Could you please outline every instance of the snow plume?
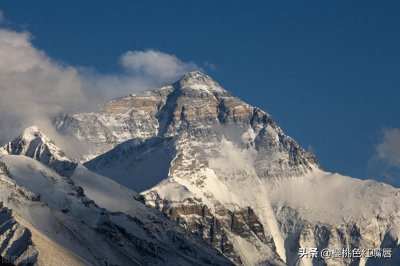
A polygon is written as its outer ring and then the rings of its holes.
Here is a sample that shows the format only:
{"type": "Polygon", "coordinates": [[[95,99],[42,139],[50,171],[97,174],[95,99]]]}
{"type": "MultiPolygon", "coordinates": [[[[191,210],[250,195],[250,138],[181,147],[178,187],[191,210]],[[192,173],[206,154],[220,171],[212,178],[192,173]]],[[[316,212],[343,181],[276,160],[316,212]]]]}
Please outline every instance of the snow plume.
{"type": "Polygon", "coordinates": [[[277,251],[283,261],[286,259],[284,241],[282,236],[270,202],[269,195],[265,188],[262,180],[258,177],[254,166],[254,162],[258,152],[253,148],[241,148],[233,142],[223,137],[221,144],[219,157],[210,155],[208,159],[210,167],[215,170],[220,178],[235,195],[240,195],[241,204],[245,206],[251,206],[256,212],[266,229],[266,233],[270,233],[274,240],[277,251]]]}
{"type": "Polygon", "coordinates": [[[250,173],[255,176],[257,175],[254,168],[254,162],[256,155],[256,150],[253,148],[245,149],[241,149],[238,145],[231,141],[223,137],[221,144],[219,157],[214,157],[210,154],[208,159],[211,167],[221,169],[223,173],[234,175],[243,171],[250,173]]]}
{"type": "Polygon", "coordinates": [[[400,129],[396,128],[391,128],[389,129],[383,129],[381,135],[381,139],[379,143],[375,146],[375,153],[373,157],[370,161],[368,167],[372,174],[380,176],[387,182],[398,187],[400,186],[400,129]]]}
{"type": "MultiPolygon", "coordinates": [[[[21,132],[25,128],[32,125],[36,125],[59,145],[63,148],[61,137],[57,135],[51,123],[51,118],[62,112],[78,112],[96,109],[101,103],[114,97],[119,97],[145,89],[156,87],[177,78],[185,72],[200,68],[193,63],[184,63],[175,56],[152,50],[142,52],[138,51],[128,52],[121,57],[121,64],[125,70],[121,73],[115,74],[100,74],[92,68],[82,67],[76,68],[53,60],[44,52],[36,48],[32,43],[32,35],[28,32],[18,32],[6,29],[0,29],[0,136],[0,145],[10,140],[21,132]]],[[[0,11],[0,17],[4,17],[0,11]]]]}

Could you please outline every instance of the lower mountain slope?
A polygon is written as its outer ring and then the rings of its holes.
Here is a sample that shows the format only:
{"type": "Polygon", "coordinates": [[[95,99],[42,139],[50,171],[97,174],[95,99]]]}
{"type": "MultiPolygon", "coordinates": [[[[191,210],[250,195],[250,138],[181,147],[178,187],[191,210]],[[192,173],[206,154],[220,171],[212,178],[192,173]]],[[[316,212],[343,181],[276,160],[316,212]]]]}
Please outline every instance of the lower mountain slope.
{"type": "MultiPolygon", "coordinates": [[[[76,165],[74,170],[65,175],[59,175],[64,171],[50,168],[52,164],[45,165],[38,157],[29,158],[27,153],[9,155],[4,152],[0,157],[0,202],[5,206],[0,219],[9,220],[9,225],[3,224],[4,228],[4,238],[0,238],[0,249],[3,258],[12,258],[11,262],[20,265],[54,265],[63,263],[67,265],[203,265],[207,264],[220,265],[230,265],[229,261],[204,243],[161,215],[158,211],[148,207],[138,200],[139,196],[136,192],[126,188],[107,178],[91,172],[81,165],[76,165]]],[[[33,143],[23,142],[26,146],[31,147],[33,143]]]]}

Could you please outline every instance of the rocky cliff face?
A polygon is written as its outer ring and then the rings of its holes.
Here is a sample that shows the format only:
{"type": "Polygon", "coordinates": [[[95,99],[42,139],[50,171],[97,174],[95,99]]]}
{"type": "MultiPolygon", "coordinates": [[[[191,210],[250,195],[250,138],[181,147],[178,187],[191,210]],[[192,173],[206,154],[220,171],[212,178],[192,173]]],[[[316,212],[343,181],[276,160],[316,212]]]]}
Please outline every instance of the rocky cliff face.
{"type": "Polygon", "coordinates": [[[157,135],[158,123],[156,116],[162,106],[164,106],[167,99],[168,94],[172,91],[172,87],[166,87],[159,90],[154,90],[143,93],[139,95],[130,95],[126,97],[110,101],[104,104],[102,111],[96,113],[64,114],[57,117],[54,121],[56,128],[62,133],[67,136],[71,136],[84,141],[88,148],[87,152],[82,154],[79,158],[75,158],[80,162],[85,162],[111,149],[124,141],[136,138],[149,138],[157,135]]]}
{"type": "Polygon", "coordinates": [[[84,164],[91,170],[110,177],[123,185],[142,191],[141,199],[149,205],[161,211],[188,231],[202,238],[237,265],[350,265],[372,265],[377,262],[372,258],[343,258],[331,259],[298,257],[298,252],[300,248],[384,248],[393,248],[394,257],[382,261],[393,265],[398,259],[398,238],[400,231],[397,225],[400,215],[399,190],[373,181],[363,181],[323,171],[316,158],[283,132],[269,114],[234,97],[209,77],[199,72],[191,72],[170,86],[159,89],[122,98],[107,103],[101,112],[60,116],[55,122],[59,131],[98,147],[81,157],[90,159],[93,155],[102,154],[84,164]]]}

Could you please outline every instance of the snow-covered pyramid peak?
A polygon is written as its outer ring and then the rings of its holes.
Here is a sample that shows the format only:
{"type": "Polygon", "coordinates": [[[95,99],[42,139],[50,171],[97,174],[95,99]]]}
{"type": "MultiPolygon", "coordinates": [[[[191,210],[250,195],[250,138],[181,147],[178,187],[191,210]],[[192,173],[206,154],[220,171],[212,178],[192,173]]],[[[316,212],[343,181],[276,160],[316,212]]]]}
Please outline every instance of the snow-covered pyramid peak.
{"type": "Polygon", "coordinates": [[[60,148],[56,146],[54,142],[47,136],[41,132],[39,128],[35,126],[31,126],[23,130],[21,134],[13,140],[0,148],[0,154],[23,155],[35,159],[52,168],[62,175],[68,175],[76,168],[76,164],[71,161],[60,148]]]}
{"type": "Polygon", "coordinates": [[[45,145],[54,153],[54,157],[58,159],[64,159],[62,160],[69,159],[65,155],[60,148],[58,148],[52,140],[43,133],[40,130],[37,126],[31,126],[23,130],[21,134],[12,141],[5,145],[1,149],[6,151],[9,154],[20,155],[22,154],[32,158],[36,157],[38,152],[40,151],[37,149],[45,145]]]}
{"type": "Polygon", "coordinates": [[[220,93],[222,93],[220,94],[228,92],[222,88],[219,84],[210,77],[207,75],[199,71],[195,71],[193,72],[189,72],[183,75],[181,79],[174,83],[174,86],[180,89],[188,89],[212,92],[220,93]]]}

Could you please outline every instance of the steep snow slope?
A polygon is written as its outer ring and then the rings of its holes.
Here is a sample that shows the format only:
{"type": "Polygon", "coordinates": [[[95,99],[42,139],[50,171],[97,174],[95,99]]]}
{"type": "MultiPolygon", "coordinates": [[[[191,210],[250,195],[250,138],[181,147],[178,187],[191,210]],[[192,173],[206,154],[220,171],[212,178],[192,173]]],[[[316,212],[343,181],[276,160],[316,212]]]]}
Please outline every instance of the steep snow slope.
{"type": "Polygon", "coordinates": [[[136,200],[139,199],[139,194],[115,182],[110,179],[87,170],[84,166],[79,165],[74,172],[70,179],[75,185],[83,188],[85,194],[99,206],[113,212],[121,212],[129,214],[133,214],[138,213],[140,216],[140,212],[146,213],[149,210],[140,202],[136,200]]]}
{"type": "Polygon", "coordinates": [[[176,154],[172,138],[165,138],[153,137],[145,140],[135,139],[127,141],[116,147],[117,152],[107,153],[99,156],[98,159],[101,163],[95,163],[89,162],[85,165],[93,171],[98,172],[105,176],[111,177],[115,181],[120,183],[137,191],[142,191],[152,187],[168,176],[168,172],[172,161],[176,154]]]}

